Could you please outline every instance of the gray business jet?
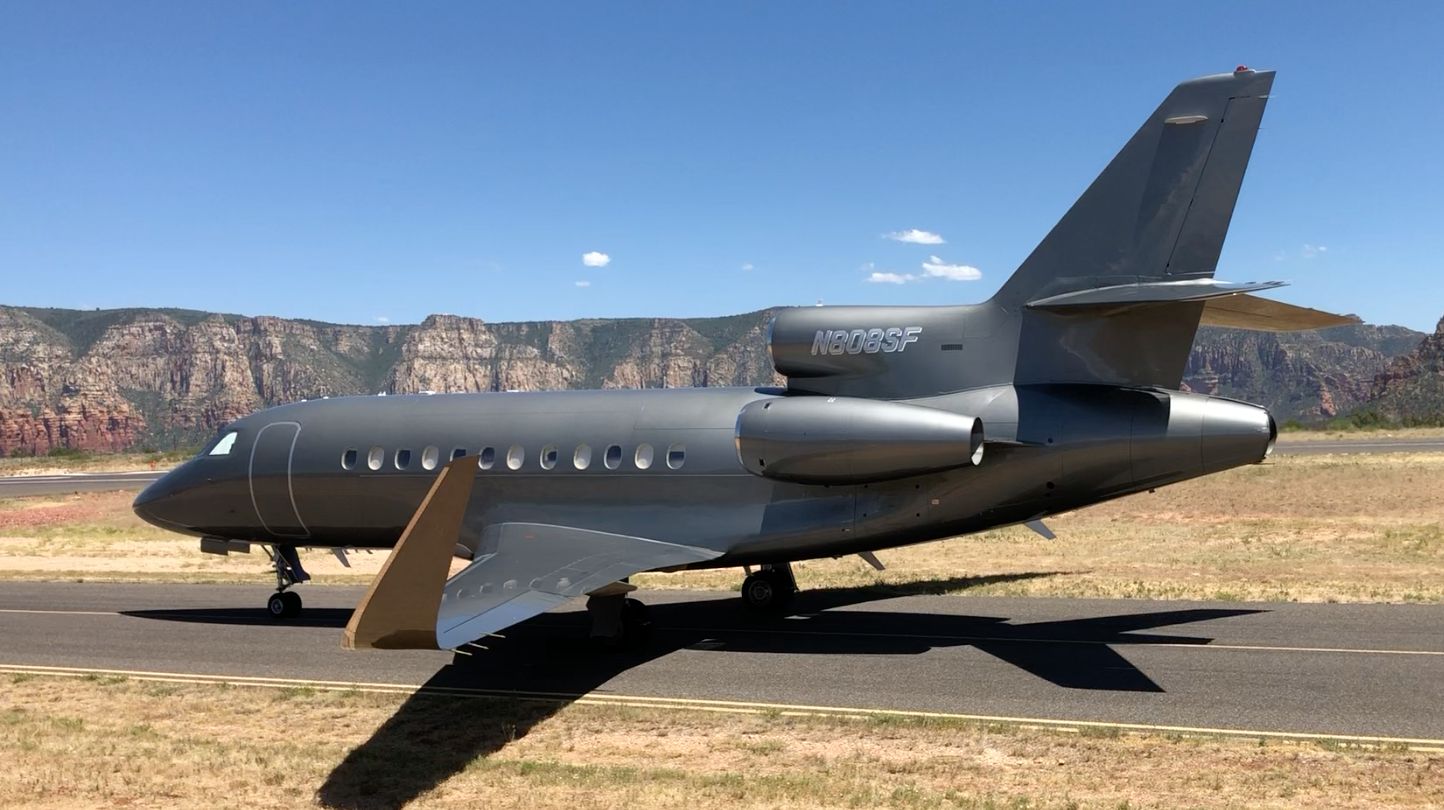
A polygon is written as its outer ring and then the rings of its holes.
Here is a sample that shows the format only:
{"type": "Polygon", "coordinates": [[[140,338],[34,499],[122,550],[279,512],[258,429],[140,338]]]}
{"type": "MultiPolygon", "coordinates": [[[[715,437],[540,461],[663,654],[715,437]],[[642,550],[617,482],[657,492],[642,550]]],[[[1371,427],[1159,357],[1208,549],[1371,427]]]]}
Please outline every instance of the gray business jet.
{"type": "Polygon", "coordinates": [[[268,610],[283,618],[301,609],[293,584],[305,578],[296,547],[344,549],[396,547],[346,631],[349,646],[457,648],[579,596],[590,596],[596,636],[620,640],[639,637],[647,624],[642,603],[626,598],[628,577],[638,572],[731,566],[747,568],[742,599],[756,610],[780,610],[795,592],[792,561],[855,554],[879,566],[875,551],[1021,523],[1046,536],[1049,515],[1265,459],[1277,438],[1275,422],[1262,406],[1177,390],[1199,324],[1268,330],[1309,329],[1355,321],[1254,296],[1281,283],[1227,282],[1212,278],[1275,73],[1242,68],[1178,85],[992,299],[977,305],[808,307],[778,310],[770,329],[769,352],[786,388],[561,391],[332,398],[273,407],[226,425],[203,452],[145,490],[133,504],[137,515],[158,526],[200,536],[203,549],[223,553],[261,543],[272,555],[279,584],[268,610]],[[470,562],[450,576],[455,557],[470,562]]]}

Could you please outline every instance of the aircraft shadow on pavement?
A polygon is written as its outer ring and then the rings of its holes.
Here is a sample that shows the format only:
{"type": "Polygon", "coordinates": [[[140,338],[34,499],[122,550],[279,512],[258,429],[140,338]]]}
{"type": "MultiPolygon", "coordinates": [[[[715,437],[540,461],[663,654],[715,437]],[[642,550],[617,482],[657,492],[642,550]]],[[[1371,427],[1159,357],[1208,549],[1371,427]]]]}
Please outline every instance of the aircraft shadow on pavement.
{"type": "Polygon", "coordinates": [[[800,593],[788,618],[762,619],[746,614],[736,596],[650,605],[654,636],[642,650],[626,653],[597,653],[583,643],[589,624],[584,612],[545,615],[509,629],[504,640],[488,642],[490,651],[456,655],[362,744],[350,752],[318,790],[317,799],[325,806],[341,808],[401,807],[445,781],[476,759],[497,752],[567,705],[572,698],[594,691],[627,670],[682,649],[806,655],[917,655],[939,647],[973,646],[1063,688],[1162,693],[1163,689],[1111,648],[1111,644],[1208,644],[1212,638],[1144,633],[1155,628],[1262,612],[1254,609],[1184,609],[1015,625],[1005,617],[953,615],[844,608],[883,599],[973,587],[986,582],[1044,577],[1053,573],[1026,573],[1000,577],[933,580],[906,585],[812,590],[800,593]],[[458,699],[464,692],[507,699],[458,699]]]}
{"type": "Polygon", "coordinates": [[[353,612],[353,608],[318,608],[306,607],[301,618],[287,619],[282,623],[271,617],[264,608],[197,608],[138,610],[120,611],[121,615],[138,618],[193,623],[240,625],[268,625],[280,627],[304,626],[344,628],[353,612]]]}

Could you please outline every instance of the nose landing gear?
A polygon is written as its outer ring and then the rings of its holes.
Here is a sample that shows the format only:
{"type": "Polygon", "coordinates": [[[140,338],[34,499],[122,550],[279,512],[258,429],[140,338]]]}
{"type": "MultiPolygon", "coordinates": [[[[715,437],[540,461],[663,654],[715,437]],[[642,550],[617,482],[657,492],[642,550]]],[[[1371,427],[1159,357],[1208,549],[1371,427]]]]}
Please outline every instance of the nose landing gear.
{"type": "Polygon", "coordinates": [[[298,552],[293,545],[265,547],[272,561],[277,581],[277,590],[267,601],[267,611],[272,619],[280,620],[294,618],[300,615],[302,608],[302,600],[299,594],[289,590],[293,585],[307,581],[311,578],[301,565],[298,552]]]}
{"type": "Polygon", "coordinates": [[[293,618],[300,614],[302,606],[302,600],[299,594],[291,591],[283,591],[272,594],[268,600],[267,607],[268,614],[274,619],[284,619],[293,618]]]}

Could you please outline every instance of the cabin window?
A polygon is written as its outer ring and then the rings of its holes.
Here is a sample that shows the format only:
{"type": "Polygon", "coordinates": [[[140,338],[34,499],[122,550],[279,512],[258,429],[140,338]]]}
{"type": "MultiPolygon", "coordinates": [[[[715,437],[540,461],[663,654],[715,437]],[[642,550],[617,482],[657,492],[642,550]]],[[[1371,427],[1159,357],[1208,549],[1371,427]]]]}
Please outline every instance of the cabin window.
{"type": "Polygon", "coordinates": [[[233,431],[228,433],[219,440],[211,449],[208,454],[211,456],[222,456],[229,455],[237,439],[238,433],[233,431]]]}
{"type": "Polygon", "coordinates": [[[643,470],[649,469],[653,462],[654,456],[654,452],[652,446],[646,443],[641,443],[637,448],[634,455],[634,462],[637,468],[643,470]]]}
{"type": "Polygon", "coordinates": [[[344,451],[341,461],[341,466],[346,470],[353,470],[357,464],[358,458],[358,449],[351,448],[344,451]]]}
{"type": "Polygon", "coordinates": [[[668,448],[667,457],[667,466],[671,469],[676,470],[681,468],[685,462],[686,449],[684,444],[673,444],[668,448]]]}
{"type": "Polygon", "coordinates": [[[399,470],[404,470],[408,468],[411,462],[412,451],[409,449],[397,449],[394,459],[394,467],[399,470]]]}
{"type": "Polygon", "coordinates": [[[519,445],[512,445],[508,450],[506,458],[507,467],[512,470],[517,470],[521,468],[525,460],[525,451],[523,447],[519,445]]]}
{"type": "Polygon", "coordinates": [[[451,454],[451,460],[454,461],[465,456],[466,454],[466,448],[462,447],[455,447],[451,454]]]}
{"type": "Polygon", "coordinates": [[[436,468],[439,460],[439,448],[435,446],[428,446],[422,451],[421,464],[424,470],[432,470],[436,468]]]}
{"type": "Polygon", "coordinates": [[[604,458],[604,463],[607,469],[614,470],[620,466],[622,457],[622,448],[618,445],[610,445],[607,449],[604,458]]]}
{"type": "Polygon", "coordinates": [[[579,470],[584,470],[588,468],[591,462],[592,456],[592,451],[589,445],[584,443],[577,446],[575,451],[573,460],[575,468],[579,470]]]}
{"type": "Polygon", "coordinates": [[[367,465],[369,469],[375,471],[380,469],[384,462],[384,456],[385,452],[383,448],[379,446],[372,446],[368,452],[367,465]]]}
{"type": "Polygon", "coordinates": [[[548,445],[541,451],[540,463],[543,469],[550,470],[554,469],[557,463],[558,457],[558,448],[554,445],[548,445]]]}
{"type": "Polygon", "coordinates": [[[478,459],[478,467],[483,470],[489,470],[494,466],[496,453],[495,448],[487,446],[483,448],[480,453],[478,459]]]}

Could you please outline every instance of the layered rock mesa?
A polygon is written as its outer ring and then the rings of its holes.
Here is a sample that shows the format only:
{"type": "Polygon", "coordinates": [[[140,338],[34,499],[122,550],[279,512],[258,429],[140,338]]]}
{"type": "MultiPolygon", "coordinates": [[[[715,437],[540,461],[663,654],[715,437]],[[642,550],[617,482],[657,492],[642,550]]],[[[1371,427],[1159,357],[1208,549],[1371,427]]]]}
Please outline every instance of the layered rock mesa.
{"type": "Polygon", "coordinates": [[[1367,407],[1386,419],[1397,422],[1440,425],[1444,423],[1444,319],[1440,319],[1433,335],[1426,336],[1413,351],[1393,359],[1386,369],[1375,377],[1367,407]]]}
{"type": "MultiPolygon", "coordinates": [[[[433,315],[418,325],[361,326],[167,309],[67,310],[0,306],[0,454],[43,453],[59,447],[92,450],[181,447],[196,444],[225,422],[266,406],[303,399],[350,394],[779,384],[764,345],[770,310],[720,318],[583,320],[560,322],[491,323],[453,315],[433,315]]],[[[1442,339],[1436,333],[1433,354],[1409,355],[1424,335],[1399,327],[1350,326],[1321,332],[1279,335],[1207,328],[1200,332],[1188,364],[1186,387],[1266,404],[1282,419],[1312,420],[1343,413],[1377,396],[1412,403],[1416,395],[1397,394],[1416,380],[1434,380],[1419,407],[1444,411],[1438,368],[1442,339]]]]}
{"type": "Polygon", "coordinates": [[[722,318],[593,320],[489,324],[472,318],[435,314],[416,326],[358,326],[168,309],[77,310],[0,307],[0,454],[40,454],[59,447],[105,451],[135,448],[171,448],[195,444],[228,421],[267,406],[304,399],[351,394],[523,390],[592,387],[662,387],[759,384],[775,382],[765,345],[766,311],[722,318]]]}
{"type": "MultiPolygon", "coordinates": [[[[1375,377],[1386,369],[1394,358],[1404,355],[1417,346],[1424,333],[1398,326],[1353,325],[1308,332],[1272,333],[1208,327],[1199,329],[1185,370],[1184,385],[1188,389],[1267,405],[1279,421],[1315,422],[1351,412],[1371,400],[1375,377]]],[[[1444,409],[1444,399],[1435,404],[1444,409]]]]}

